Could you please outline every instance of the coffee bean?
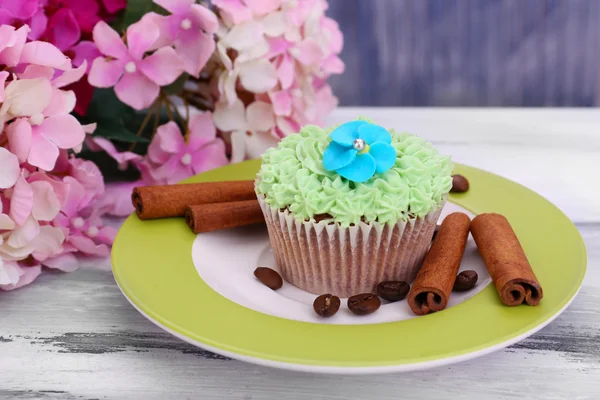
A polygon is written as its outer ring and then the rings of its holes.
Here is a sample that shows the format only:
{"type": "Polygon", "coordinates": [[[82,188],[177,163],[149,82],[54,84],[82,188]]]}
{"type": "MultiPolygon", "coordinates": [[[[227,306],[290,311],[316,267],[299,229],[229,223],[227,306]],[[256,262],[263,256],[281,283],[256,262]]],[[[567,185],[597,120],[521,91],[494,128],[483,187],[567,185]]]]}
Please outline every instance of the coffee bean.
{"type": "Polygon", "coordinates": [[[380,298],[371,293],[364,293],[349,297],[347,303],[348,307],[352,313],[356,314],[361,316],[370,314],[378,310],[381,304],[380,298]]]}
{"type": "Polygon", "coordinates": [[[385,281],[377,284],[377,294],[382,298],[388,301],[393,302],[403,300],[409,292],[410,288],[409,284],[403,281],[385,281]]]}
{"type": "Polygon", "coordinates": [[[469,190],[469,182],[464,176],[460,175],[452,175],[452,187],[450,191],[450,192],[461,193],[465,192],[469,190]]]}
{"type": "Polygon", "coordinates": [[[472,270],[466,270],[461,272],[457,276],[453,289],[455,291],[465,291],[470,289],[474,287],[478,279],[478,273],[472,270]]]}
{"type": "Polygon", "coordinates": [[[324,294],[317,297],[314,302],[313,305],[314,310],[319,316],[327,318],[332,316],[337,313],[340,307],[340,298],[331,294],[324,294]]]}
{"type": "Polygon", "coordinates": [[[272,289],[276,290],[282,287],[283,283],[282,278],[278,272],[272,269],[264,267],[259,267],[255,269],[254,274],[263,284],[272,289]]]}

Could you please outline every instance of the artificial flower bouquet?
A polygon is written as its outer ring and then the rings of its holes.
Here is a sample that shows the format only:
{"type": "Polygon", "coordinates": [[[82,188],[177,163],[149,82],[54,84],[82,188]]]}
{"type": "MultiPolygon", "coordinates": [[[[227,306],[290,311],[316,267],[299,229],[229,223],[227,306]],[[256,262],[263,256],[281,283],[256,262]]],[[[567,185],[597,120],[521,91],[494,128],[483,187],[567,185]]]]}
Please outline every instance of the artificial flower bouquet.
{"type": "Polygon", "coordinates": [[[320,124],[337,103],[327,82],[329,75],[342,73],[344,65],[339,56],[343,41],[337,23],[325,16],[326,0],[217,0],[201,4],[189,0],[0,0],[0,279],[0,290],[11,290],[31,283],[45,267],[68,271],[78,268],[77,256],[107,256],[116,231],[103,223],[103,215],[125,216],[132,211],[129,198],[133,186],[174,183],[193,174],[258,155],[305,124],[320,124]],[[105,183],[108,176],[128,182],[105,183]]]}

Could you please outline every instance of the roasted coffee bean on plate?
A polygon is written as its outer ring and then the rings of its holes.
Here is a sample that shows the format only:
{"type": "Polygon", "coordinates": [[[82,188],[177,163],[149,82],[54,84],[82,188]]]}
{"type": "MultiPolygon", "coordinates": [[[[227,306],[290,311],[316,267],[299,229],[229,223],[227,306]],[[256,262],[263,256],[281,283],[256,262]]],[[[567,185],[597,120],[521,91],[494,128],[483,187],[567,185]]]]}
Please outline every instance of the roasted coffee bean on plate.
{"type": "Polygon", "coordinates": [[[314,310],[319,316],[327,318],[332,316],[337,313],[340,307],[340,298],[331,294],[324,294],[317,297],[314,302],[313,305],[314,310]]]}
{"type": "Polygon", "coordinates": [[[352,313],[359,316],[371,314],[379,309],[381,304],[381,301],[377,295],[370,293],[363,293],[349,297],[347,303],[348,307],[352,313]]]}
{"type": "Polygon", "coordinates": [[[377,294],[385,300],[392,302],[403,300],[409,292],[410,288],[409,284],[403,281],[383,281],[377,285],[377,294]]]}
{"type": "Polygon", "coordinates": [[[460,175],[456,174],[458,175],[452,175],[452,187],[450,191],[451,192],[457,193],[461,193],[465,192],[469,190],[469,182],[464,176],[460,175]]]}
{"type": "Polygon", "coordinates": [[[465,270],[458,274],[454,284],[453,291],[465,291],[470,289],[474,287],[478,279],[478,275],[476,271],[470,270],[465,270]]]}
{"type": "Polygon", "coordinates": [[[255,269],[254,274],[259,281],[268,287],[274,290],[281,288],[283,284],[283,280],[279,273],[271,268],[263,267],[259,267],[255,269]]]}

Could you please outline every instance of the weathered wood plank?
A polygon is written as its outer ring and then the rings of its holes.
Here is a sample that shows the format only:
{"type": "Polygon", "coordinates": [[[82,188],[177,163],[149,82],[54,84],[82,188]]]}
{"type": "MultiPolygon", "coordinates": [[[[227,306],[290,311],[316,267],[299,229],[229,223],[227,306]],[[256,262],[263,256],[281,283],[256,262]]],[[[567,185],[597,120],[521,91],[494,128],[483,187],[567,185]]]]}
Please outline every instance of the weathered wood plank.
{"type": "Polygon", "coordinates": [[[592,106],[600,103],[600,37],[599,33],[600,5],[594,0],[380,0],[367,2],[359,0],[330,1],[329,15],[338,20],[346,38],[342,57],[348,65],[344,76],[332,78],[332,84],[343,105],[479,106],[592,106]]]}

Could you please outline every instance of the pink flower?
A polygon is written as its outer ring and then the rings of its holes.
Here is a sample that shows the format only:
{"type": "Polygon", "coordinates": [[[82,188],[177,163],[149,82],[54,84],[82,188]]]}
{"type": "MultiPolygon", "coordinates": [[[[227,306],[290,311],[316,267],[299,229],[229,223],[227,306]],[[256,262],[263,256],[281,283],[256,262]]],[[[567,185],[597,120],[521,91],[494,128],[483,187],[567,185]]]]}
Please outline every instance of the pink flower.
{"type": "Polygon", "coordinates": [[[37,262],[33,265],[25,265],[26,263],[22,262],[2,260],[0,256],[0,290],[8,291],[16,289],[29,284],[35,280],[41,273],[41,266],[37,262]]]}
{"type": "Polygon", "coordinates": [[[130,162],[134,161],[138,161],[142,159],[141,155],[131,152],[127,151],[121,152],[118,151],[113,143],[106,139],[102,137],[91,137],[86,141],[88,148],[92,151],[104,151],[116,161],[120,170],[126,170],[130,162]]]}
{"type": "Polygon", "coordinates": [[[148,149],[147,162],[148,172],[156,182],[165,183],[175,183],[183,179],[198,173],[227,164],[228,162],[223,141],[216,137],[216,129],[212,122],[212,116],[210,112],[194,114],[190,119],[188,128],[190,133],[186,142],[176,123],[172,121],[159,127],[148,149]]]}
{"type": "Polygon", "coordinates": [[[238,24],[252,18],[254,16],[261,16],[272,12],[279,8],[281,4],[281,0],[213,0],[212,3],[222,11],[228,23],[233,24],[238,24]]]}
{"type": "MultiPolygon", "coordinates": [[[[109,254],[109,250],[108,245],[112,244],[116,231],[112,228],[103,226],[98,210],[90,202],[90,195],[84,186],[73,177],[67,176],[63,180],[68,189],[66,201],[60,211],[60,214],[54,219],[53,224],[57,227],[61,228],[66,238],[63,247],[65,253],[80,252],[85,255],[106,256],[109,254]]],[[[53,266],[59,266],[60,263],[56,262],[49,262],[53,266]]],[[[71,257],[63,257],[64,261],[71,257]]]]}
{"type": "MultiPolygon", "coordinates": [[[[10,188],[15,185],[20,175],[19,161],[16,155],[13,154],[6,149],[0,146],[0,164],[2,167],[0,170],[0,190],[10,188]]],[[[0,226],[0,230],[2,229],[0,226]]],[[[1,208],[1,202],[0,205],[1,208]]]]}
{"type": "Polygon", "coordinates": [[[96,25],[93,32],[94,40],[99,50],[108,57],[94,60],[87,80],[95,87],[110,87],[115,86],[115,91],[119,99],[134,108],[139,110],[149,107],[159,95],[159,87],[172,83],[183,71],[183,64],[172,47],[162,47],[144,59],[144,54],[158,38],[160,34],[159,29],[153,22],[147,19],[142,20],[129,26],[127,30],[127,47],[123,42],[116,31],[102,21],[96,25]]]}
{"type": "Polygon", "coordinates": [[[215,44],[212,34],[217,30],[218,24],[216,16],[207,8],[198,4],[193,0],[153,0],[156,3],[173,14],[165,17],[154,13],[147,14],[144,18],[148,18],[157,24],[160,28],[161,34],[159,39],[152,46],[156,48],[173,44],[179,56],[183,60],[186,72],[197,77],[215,49],[215,44]]]}

